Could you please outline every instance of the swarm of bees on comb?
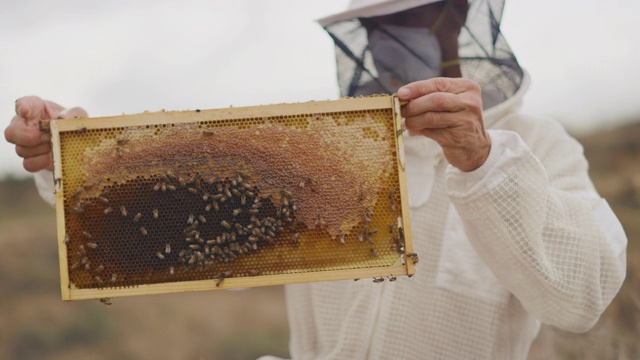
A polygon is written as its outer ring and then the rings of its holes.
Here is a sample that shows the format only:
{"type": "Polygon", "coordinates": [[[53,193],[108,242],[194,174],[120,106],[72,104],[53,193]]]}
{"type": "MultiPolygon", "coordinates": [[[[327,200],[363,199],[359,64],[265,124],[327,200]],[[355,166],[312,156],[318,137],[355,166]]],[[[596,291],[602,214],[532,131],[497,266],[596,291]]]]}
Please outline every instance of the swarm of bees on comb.
{"type": "MultiPolygon", "coordinates": [[[[142,285],[199,280],[213,281],[219,288],[227,279],[367,268],[379,268],[396,264],[400,258],[414,259],[405,254],[406,242],[403,226],[408,224],[408,214],[403,214],[395,128],[391,110],[369,110],[226,118],[218,112],[200,111],[188,121],[165,120],[163,111],[145,125],[125,125],[124,119],[111,119],[94,128],[68,123],[65,131],[58,130],[57,167],[60,206],[65,248],[63,252],[70,289],[125,289],[142,285]]],[[[155,114],[142,114],[145,119],[155,114]]],[[[396,276],[386,276],[392,282],[396,276]]]]}

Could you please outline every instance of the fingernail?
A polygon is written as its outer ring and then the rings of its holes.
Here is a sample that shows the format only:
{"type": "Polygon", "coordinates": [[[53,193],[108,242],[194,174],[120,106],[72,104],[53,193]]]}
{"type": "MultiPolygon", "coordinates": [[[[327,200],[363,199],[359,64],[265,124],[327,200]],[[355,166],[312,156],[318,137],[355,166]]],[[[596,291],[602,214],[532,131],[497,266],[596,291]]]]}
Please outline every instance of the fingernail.
{"type": "Polygon", "coordinates": [[[401,98],[407,98],[410,94],[410,90],[404,86],[397,91],[397,95],[401,98]]]}
{"type": "Polygon", "coordinates": [[[403,130],[406,130],[406,118],[402,117],[401,120],[401,125],[403,130]]]}

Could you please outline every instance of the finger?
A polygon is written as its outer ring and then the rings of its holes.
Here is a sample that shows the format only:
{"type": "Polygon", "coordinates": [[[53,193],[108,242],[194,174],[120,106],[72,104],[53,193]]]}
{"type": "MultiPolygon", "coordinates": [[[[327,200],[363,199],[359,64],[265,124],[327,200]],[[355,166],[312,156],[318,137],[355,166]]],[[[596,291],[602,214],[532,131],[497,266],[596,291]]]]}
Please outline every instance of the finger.
{"type": "Polygon", "coordinates": [[[459,113],[441,112],[426,112],[412,117],[406,117],[404,123],[404,128],[409,131],[416,132],[424,130],[443,129],[459,126],[461,121],[459,113]]]}
{"type": "Polygon", "coordinates": [[[470,80],[462,78],[453,78],[439,77],[426,80],[419,81],[408,84],[400,88],[397,93],[400,100],[412,100],[425,95],[440,92],[446,92],[456,94],[458,94],[469,91],[480,91],[479,85],[476,83],[470,80]]]}
{"type": "Polygon", "coordinates": [[[16,146],[16,153],[21,157],[26,158],[38,156],[47,154],[51,152],[51,143],[43,143],[33,147],[16,146]]]}
{"type": "Polygon", "coordinates": [[[57,118],[60,119],[84,118],[88,118],[88,114],[83,108],[77,107],[73,107],[75,108],[71,108],[61,111],[63,112],[60,112],[57,118]]]}
{"type": "Polygon", "coordinates": [[[16,114],[21,117],[27,122],[31,122],[44,119],[53,119],[58,117],[58,115],[64,108],[56,103],[44,100],[36,96],[26,96],[16,100],[15,107],[16,114]]]}
{"type": "Polygon", "coordinates": [[[5,130],[4,134],[7,141],[18,146],[33,147],[45,143],[49,143],[50,137],[48,133],[40,131],[35,122],[27,124],[22,117],[15,115],[9,126],[5,130]]]}
{"type": "Polygon", "coordinates": [[[401,108],[401,113],[403,117],[413,117],[425,112],[456,112],[465,110],[467,107],[464,97],[463,97],[449,93],[432,93],[418,98],[411,101],[401,108]]]}
{"type": "Polygon", "coordinates": [[[45,154],[23,159],[23,166],[27,171],[32,172],[36,172],[45,169],[52,170],[53,166],[52,165],[52,159],[51,154],[45,154]]]}

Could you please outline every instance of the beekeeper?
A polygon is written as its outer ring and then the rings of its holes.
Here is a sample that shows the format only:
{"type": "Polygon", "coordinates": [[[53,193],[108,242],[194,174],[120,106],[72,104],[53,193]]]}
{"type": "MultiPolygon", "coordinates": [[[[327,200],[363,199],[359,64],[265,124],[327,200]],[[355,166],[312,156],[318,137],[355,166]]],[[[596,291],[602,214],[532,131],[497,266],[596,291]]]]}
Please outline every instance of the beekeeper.
{"type": "MultiPolygon", "coordinates": [[[[402,108],[414,248],[420,257],[416,275],[393,282],[343,281],[289,285],[285,287],[291,337],[290,354],[295,359],[525,359],[542,323],[580,333],[592,327],[619,289],[625,276],[626,234],[605,200],[593,188],[581,146],[554,120],[520,113],[520,106],[529,83],[529,76],[520,66],[499,29],[504,0],[353,0],[347,11],[319,20],[335,43],[339,84],[343,97],[393,92],[408,103],[402,108]]],[[[24,160],[25,169],[34,172],[42,194],[52,202],[51,152],[48,136],[37,130],[37,119],[87,116],[80,108],[67,109],[33,96],[17,100],[15,117],[4,134],[24,160]]]]}
{"type": "Polygon", "coordinates": [[[405,143],[414,248],[421,258],[415,276],[375,285],[368,280],[287,285],[286,295],[291,337],[290,352],[294,359],[524,359],[543,322],[572,332],[584,332],[591,328],[616,294],[625,278],[626,235],[606,201],[598,195],[587,173],[588,166],[579,143],[568,135],[557,121],[520,113],[520,106],[530,79],[519,65],[499,29],[504,0],[353,0],[347,11],[319,20],[336,44],[338,80],[343,97],[396,92],[401,99],[409,101],[402,111],[405,121],[405,143]]]}

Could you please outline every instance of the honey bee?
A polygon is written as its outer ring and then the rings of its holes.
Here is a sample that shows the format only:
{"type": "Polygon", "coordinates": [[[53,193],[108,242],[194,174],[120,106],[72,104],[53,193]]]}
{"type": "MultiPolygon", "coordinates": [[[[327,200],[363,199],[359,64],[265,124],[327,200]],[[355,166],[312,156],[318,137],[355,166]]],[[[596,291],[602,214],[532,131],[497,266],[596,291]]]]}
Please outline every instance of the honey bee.
{"type": "Polygon", "coordinates": [[[373,282],[376,283],[380,283],[384,281],[385,280],[384,277],[379,277],[381,278],[373,278],[373,282]]]}
{"type": "Polygon", "coordinates": [[[67,247],[70,243],[70,236],[67,234],[65,234],[65,237],[64,242],[66,246],[67,244],[67,247]]]}
{"type": "Polygon", "coordinates": [[[193,194],[197,194],[198,192],[199,191],[195,188],[188,188],[188,191],[192,193],[193,194]]]}
{"type": "Polygon", "coordinates": [[[158,210],[159,209],[153,209],[153,216],[156,220],[157,219],[159,215],[158,210]]]}
{"type": "Polygon", "coordinates": [[[301,179],[298,185],[299,185],[300,188],[304,188],[305,186],[305,180],[303,179],[301,179]]]}
{"type": "Polygon", "coordinates": [[[388,230],[390,234],[392,234],[394,229],[394,226],[391,222],[388,226],[388,230]]]}
{"type": "Polygon", "coordinates": [[[365,197],[365,193],[364,190],[360,190],[359,196],[359,200],[360,202],[364,201],[365,197]]]}
{"type": "Polygon", "coordinates": [[[148,233],[145,227],[140,227],[140,232],[141,230],[142,235],[146,236],[148,233]]]}
{"type": "Polygon", "coordinates": [[[156,254],[156,255],[159,259],[164,260],[165,258],[165,257],[159,250],[156,254]]]}
{"type": "Polygon", "coordinates": [[[206,223],[206,219],[203,215],[199,215],[198,218],[200,221],[200,222],[205,223],[206,223]]]}
{"type": "Polygon", "coordinates": [[[189,245],[189,248],[195,250],[196,250],[200,249],[200,245],[196,244],[193,244],[189,245]]]}
{"type": "Polygon", "coordinates": [[[72,271],[79,267],[81,264],[81,262],[79,261],[75,263],[71,266],[70,271],[72,271]]]}
{"type": "Polygon", "coordinates": [[[103,280],[98,276],[95,276],[94,278],[98,283],[99,284],[103,284],[103,280]]]}
{"type": "Polygon", "coordinates": [[[340,243],[344,245],[345,243],[345,236],[344,234],[340,234],[340,235],[339,239],[340,243]]]}
{"type": "Polygon", "coordinates": [[[108,204],[109,202],[110,201],[106,198],[102,196],[100,196],[98,197],[99,201],[100,201],[105,204],[108,204]]]}
{"type": "Polygon", "coordinates": [[[167,187],[166,183],[162,182],[161,184],[161,188],[162,192],[166,192],[167,188],[167,187]]]}
{"type": "Polygon", "coordinates": [[[410,259],[412,260],[413,264],[417,264],[419,262],[419,258],[417,254],[415,253],[407,253],[405,256],[410,259]]]}
{"type": "Polygon", "coordinates": [[[374,241],[371,237],[367,236],[365,236],[366,240],[372,244],[374,243],[374,241]]]}
{"type": "Polygon", "coordinates": [[[300,234],[296,232],[296,233],[293,234],[292,238],[292,242],[297,243],[300,237],[300,234]]]}
{"type": "Polygon", "coordinates": [[[71,209],[71,212],[75,215],[76,215],[80,214],[84,212],[84,209],[83,208],[78,206],[79,207],[75,207],[71,209]]]}
{"type": "Polygon", "coordinates": [[[87,238],[90,239],[92,238],[91,234],[86,231],[82,231],[82,235],[87,238]]]}
{"type": "Polygon", "coordinates": [[[206,129],[202,131],[203,134],[208,136],[216,134],[215,133],[215,132],[211,130],[206,129]]]}
{"type": "Polygon", "coordinates": [[[78,197],[83,191],[83,189],[81,188],[77,188],[73,194],[72,193],[71,198],[75,198],[74,199],[78,197]]]}
{"type": "Polygon", "coordinates": [[[85,133],[87,132],[87,128],[85,127],[79,127],[75,129],[75,132],[78,133],[85,133]]]}
{"type": "Polygon", "coordinates": [[[107,297],[103,298],[100,298],[99,300],[102,304],[107,305],[112,305],[111,298],[107,297]]]}
{"type": "Polygon", "coordinates": [[[317,219],[315,223],[315,225],[321,227],[319,228],[323,228],[326,224],[326,223],[320,214],[318,214],[317,219]]]}
{"type": "Polygon", "coordinates": [[[165,187],[171,191],[176,191],[176,187],[172,185],[168,185],[165,187]]]}
{"type": "Polygon", "coordinates": [[[142,216],[142,214],[141,213],[137,213],[134,217],[133,220],[134,222],[138,222],[142,216]]]}
{"type": "Polygon", "coordinates": [[[188,225],[189,224],[193,224],[195,219],[195,216],[192,214],[190,214],[187,220],[188,225]]]}
{"type": "Polygon", "coordinates": [[[155,191],[159,191],[161,187],[161,183],[159,182],[157,183],[156,184],[153,189],[155,191]]]}
{"type": "Polygon", "coordinates": [[[104,266],[102,264],[100,265],[93,271],[97,274],[98,274],[104,270],[104,266]]]}
{"type": "Polygon", "coordinates": [[[225,220],[222,220],[220,224],[227,229],[231,229],[231,225],[225,220]]]}
{"type": "Polygon", "coordinates": [[[87,246],[92,249],[95,249],[99,246],[95,243],[89,242],[88,241],[87,246]]]}
{"type": "Polygon", "coordinates": [[[123,145],[129,142],[130,140],[127,138],[118,138],[116,141],[118,145],[123,145]]]}
{"type": "Polygon", "coordinates": [[[212,206],[212,204],[207,204],[205,207],[205,211],[208,212],[211,210],[212,206]]]}
{"type": "Polygon", "coordinates": [[[393,282],[397,280],[398,279],[394,276],[392,275],[387,277],[390,282],[393,282]]]}
{"type": "Polygon", "coordinates": [[[123,217],[124,215],[125,217],[127,216],[127,212],[126,208],[122,205],[120,207],[120,211],[123,217]]]}
{"type": "Polygon", "coordinates": [[[165,253],[168,254],[171,252],[171,247],[169,243],[167,243],[165,247],[165,253]]]}
{"type": "Polygon", "coordinates": [[[117,274],[115,273],[113,273],[110,280],[112,282],[110,283],[115,283],[117,280],[117,274]]]}
{"type": "Polygon", "coordinates": [[[370,252],[373,257],[377,257],[378,255],[378,253],[374,250],[376,249],[370,248],[370,252]]]}
{"type": "Polygon", "coordinates": [[[175,270],[173,266],[171,266],[169,270],[170,275],[173,276],[175,274],[175,270]]]}

